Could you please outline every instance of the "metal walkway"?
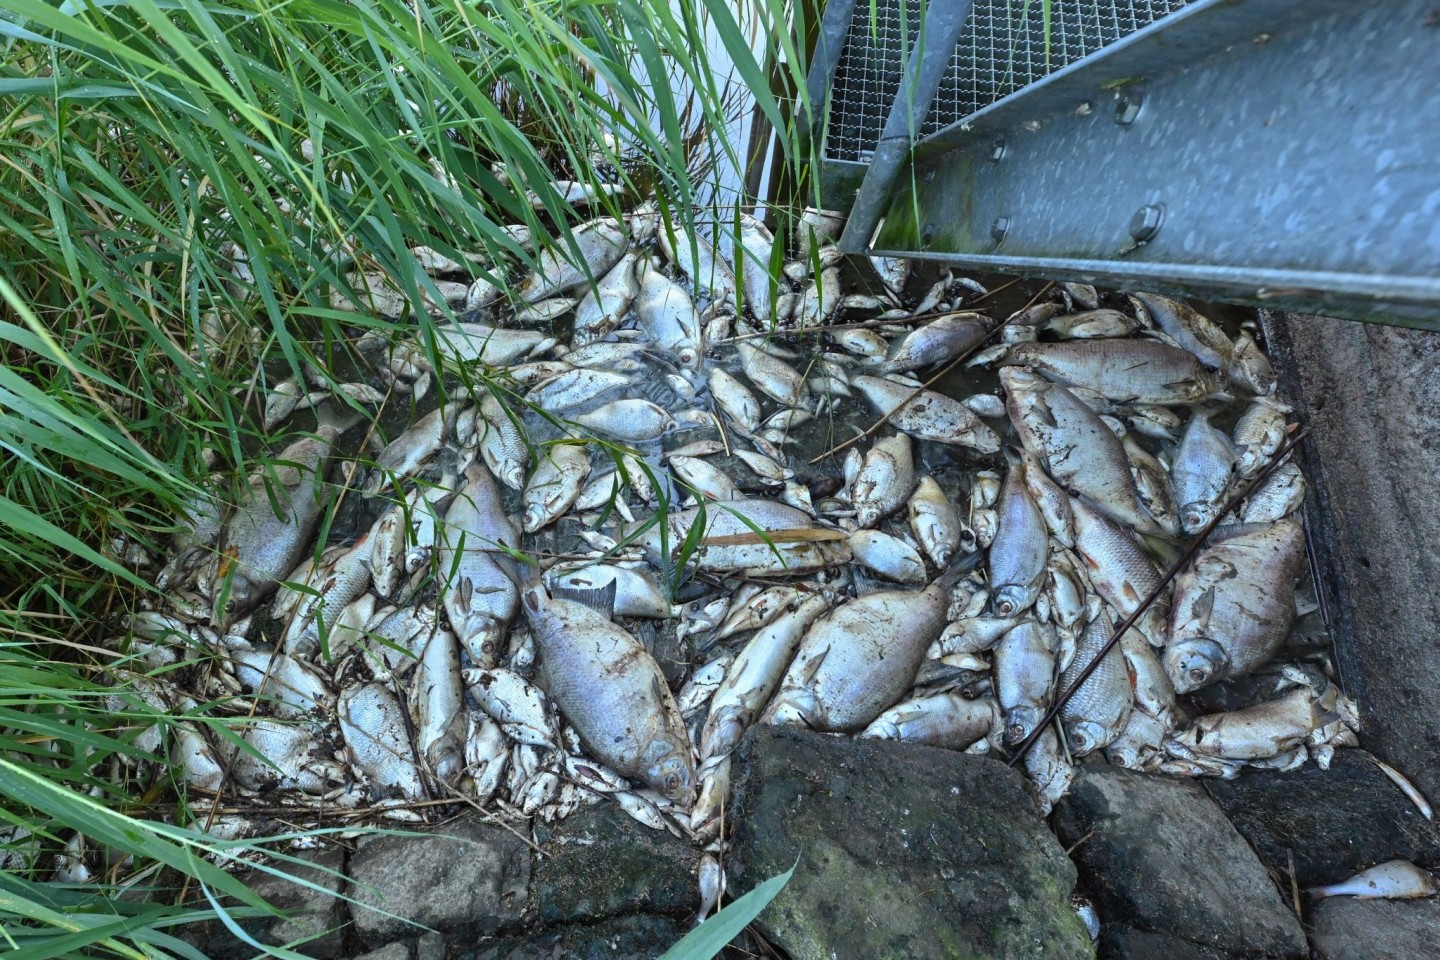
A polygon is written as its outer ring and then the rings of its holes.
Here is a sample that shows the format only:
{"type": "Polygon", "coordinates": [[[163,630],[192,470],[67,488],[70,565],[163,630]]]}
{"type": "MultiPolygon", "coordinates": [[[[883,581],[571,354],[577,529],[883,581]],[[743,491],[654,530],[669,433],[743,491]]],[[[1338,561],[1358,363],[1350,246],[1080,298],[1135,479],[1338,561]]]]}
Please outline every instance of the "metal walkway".
{"type": "Polygon", "coordinates": [[[937,259],[972,269],[1071,279],[1440,329],[1440,7],[1418,0],[1076,0],[1054,0],[1047,39],[1040,0],[949,0],[926,7],[921,0],[831,0],[810,87],[827,94],[821,182],[827,205],[852,211],[841,248],[937,259]]]}

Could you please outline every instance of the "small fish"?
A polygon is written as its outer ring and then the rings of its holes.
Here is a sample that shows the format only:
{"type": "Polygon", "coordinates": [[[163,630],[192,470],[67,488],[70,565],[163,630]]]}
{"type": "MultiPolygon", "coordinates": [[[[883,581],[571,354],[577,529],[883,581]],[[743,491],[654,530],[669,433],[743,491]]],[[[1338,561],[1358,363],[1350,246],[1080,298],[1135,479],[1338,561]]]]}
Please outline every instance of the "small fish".
{"type": "Polygon", "coordinates": [[[613,219],[603,218],[579,226],[569,237],[569,242],[559,241],[543,251],[536,260],[536,269],[517,291],[524,302],[533,303],[578,287],[594,278],[601,278],[619,261],[628,248],[628,237],[623,227],[613,219]]]}
{"type": "Polygon", "coordinates": [[[1000,437],[974,413],[957,400],[930,390],[917,390],[891,380],[861,375],[852,381],[880,415],[891,414],[889,425],[919,439],[969,447],[983,454],[996,453],[1000,448],[1000,437]]]}
{"type": "Polygon", "coordinates": [[[395,795],[411,800],[424,799],[425,791],[422,775],[414,760],[415,751],[406,730],[402,707],[394,696],[382,683],[370,683],[347,688],[341,691],[338,703],[340,727],[349,761],[366,779],[377,799],[395,795]]]}
{"type": "Polygon", "coordinates": [[[916,539],[934,564],[942,570],[948,567],[960,548],[961,524],[953,504],[936,481],[928,476],[922,476],[907,504],[910,527],[916,539]]]}
{"type": "Polygon", "coordinates": [[[949,362],[982,342],[990,334],[990,322],[985,315],[972,312],[958,312],[944,315],[919,327],[897,342],[889,357],[879,366],[883,373],[896,373],[949,362]]]}
{"type": "MultiPolygon", "coordinates": [[[[1084,683],[1061,709],[1060,718],[1073,756],[1083,757],[1106,746],[1121,733],[1133,705],[1133,691],[1128,668],[1123,652],[1117,644],[1084,683]]],[[[1068,668],[1061,674],[1058,690],[1065,691],[1094,660],[1113,633],[1115,623],[1108,613],[1102,613],[1082,633],[1074,656],[1068,668]]]]}
{"type": "Polygon", "coordinates": [[[1429,872],[1406,860],[1396,859],[1371,867],[1339,883],[1306,889],[1309,895],[1316,898],[1339,896],[1353,896],[1359,899],[1407,899],[1433,896],[1440,892],[1440,882],[1429,872]]]}
{"type": "Polygon", "coordinates": [[[1043,584],[1049,552],[1049,535],[1044,519],[1029,493],[1023,478],[1023,467],[1018,461],[1009,469],[998,502],[998,527],[988,553],[988,567],[995,611],[1001,617],[1016,617],[1034,604],[1043,584]]]}
{"type": "Polygon", "coordinates": [[[1188,423],[1176,454],[1171,471],[1174,499],[1178,506],[1181,526],[1185,533],[1194,535],[1204,528],[1220,510],[1231,479],[1236,458],[1228,437],[1209,423],[1207,416],[1197,413],[1188,423]]]}
{"type": "Polygon", "coordinates": [[[916,743],[955,750],[964,750],[985,739],[997,739],[1001,724],[1001,712],[996,701],[990,698],[966,699],[955,691],[906,701],[882,713],[860,733],[860,737],[916,743]]]}
{"type": "Polygon", "coordinates": [[[878,440],[865,455],[861,468],[851,487],[851,497],[857,509],[857,520],[861,527],[871,527],[906,503],[916,483],[911,440],[902,433],[878,440]]]}
{"type": "Polygon", "coordinates": [[[997,699],[1004,716],[1003,742],[1012,746],[1022,743],[1032,732],[1050,706],[1055,693],[1057,640],[1056,632],[1050,624],[1027,619],[1018,624],[1003,636],[994,649],[995,678],[997,699]]]}

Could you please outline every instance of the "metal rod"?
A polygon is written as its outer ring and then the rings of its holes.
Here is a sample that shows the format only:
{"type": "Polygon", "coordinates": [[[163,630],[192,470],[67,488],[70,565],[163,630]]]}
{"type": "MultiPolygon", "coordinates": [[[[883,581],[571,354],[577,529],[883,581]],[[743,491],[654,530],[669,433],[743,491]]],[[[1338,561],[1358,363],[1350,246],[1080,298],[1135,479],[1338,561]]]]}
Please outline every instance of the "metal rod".
{"type": "Polygon", "coordinates": [[[1278,467],[1309,430],[1307,426],[1297,431],[1275,454],[1265,468],[1231,499],[1201,531],[1181,556],[1168,570],[1159,583],[1120,624],[1098,654],[1081,670],[1080,674],[1060,695],[1031,733],[1018,747],[1009,762],[1010,767],[1016,765],[1056,718],[1065,705],[1111,652],[1121,638],[1164,591],[1199,550],[1216,527],[1278,467]]]}
{"type": "Polygon", "coordinates": [[[908,162],[917,134],[927,115],[973,4],[973,0],[941,0],[928,6],[887,120],[837,246],[845,253],[860,253],[866,249],[889,203],[895,181],[908,162]]]}

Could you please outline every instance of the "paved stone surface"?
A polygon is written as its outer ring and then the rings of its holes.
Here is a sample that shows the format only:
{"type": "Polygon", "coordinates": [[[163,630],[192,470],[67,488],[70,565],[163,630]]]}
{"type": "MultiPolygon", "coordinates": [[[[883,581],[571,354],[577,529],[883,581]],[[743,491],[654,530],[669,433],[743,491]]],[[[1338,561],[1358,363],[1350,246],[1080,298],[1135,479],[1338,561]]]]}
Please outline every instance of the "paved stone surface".
{"type": "Polygon", "coordinates": [[[367,945],[380,945],[417,932],[406,918],[453,938],[487,934],[518,921],[526,906],[526,894],[530,873],[530,849],[521,839],[505,829],[476,818],[466,818],[438,828],[431,837],[399,836],[373,836],[362,838],[350,861],[350,895],[360,903],[351,907],[356,932],[367,945]]]}
{"type": "Polygon", "coordinates": [[[1440,622],[1440,494],[1440,334],[1291,314],[1264,314],[1268,347],[1299,419],[1312,429],[1305,442],[1306,468],[1315,494],[1312,533],[1318,536],[1324,576],[1332,596],[1339,641],[1337,663],[1347,693],[1358,698],[1362,713],[1362,744],[1412,778],[1427,796],[1440,798],[1440,692],[1440,646],[1435,643],[1435,625],[1440,622]]]}
{"type": "Polygon", "coordinates": [[[1209,792],[1275,875],[1288,877],[1287,851],[1293,852],[1296,881],[1301,888],[1337,882],[1377,863],[1400,858],[1423,864],[1440,863],[1440,833],[1361,750],[1339,750],[1328,772],[1312,764],[1288,773],[1249,771],[1232,782],[1210,781],[1209,792]]]}
{"type": "Polygon", "coordinates": [[[1347,896],[1321,900],[1311,911],[1312,941],[1320,960],[1413,960],[1440,955],[1440,899],[1395,901],[1379,900],[1358,900],[1347,896]]]}
{"type": "Polygon", "coordinates": [[[562,925],[528,937],[508,937],[483,943],[474,949],[455,953],[463,960],[605,960],[653,960],[681,938],[685,931],[675,920],[666,917],[633,916],[604,921],[598,924],[562,925]]]}
{"type": "Polygon", "coordinates": [[[1019,776],[997,760],[893,742],[843,740],[794,729],[761,727],[749,734],[738,752],[734,808],[735,836],[729,864],[732,897],[800,863],[790,883],[757,920],[764,936],[795,960],[849,960],[853,958],[1081,958],[1094,956],[1089,939],[1070,902],[1076,870],[1041,819],[1019,776]]]}
{"type": "Polygon", "coordinates": [[[536,860],[530,889],[538,922],[593,921],[631,913],[665,914],[680,917],[695,913],[700,908],[695,876],[698,855],[692,845],[669,834],[642,826],[612,802],[586,807],[555,825],[536,825],[536,839],[546,855],[536,860]]]}
{"type": "Polygon", "coordinates": [[[1256,855],[1198,783],[1136,773],[1103,765],[1090,765],[1080,771],[1071,795],[1056,808],[1055,821],[1059,836],[1072,851],[1104,921],[1159,933],[1244,956],[1299,958],[1306,953],[1304,934],[1256,855]]]}
{"type": "MultiPolygon", "coordinates": [[[[309,865],[286,864],[284,869],[320,888],[315,890],[263,873],[250,873],[245,880],[260,897],[289,914],[285,919],[262,918],[242,921],[241,926],[259,942],[274,946],[306,941],[292,949],[304,955],[329,960],[344,954],[344,928],[347,923],[345,904],[337,898],[343,884],[344,851],[335,846],[300,855],[309,865]]],[[[200,941],[208,934],[202,948],[215,960],[248,960],[256,954],[254,947],[237,939],[220,923],[214,922],[203,931],[192,931],[200,941]]]]}

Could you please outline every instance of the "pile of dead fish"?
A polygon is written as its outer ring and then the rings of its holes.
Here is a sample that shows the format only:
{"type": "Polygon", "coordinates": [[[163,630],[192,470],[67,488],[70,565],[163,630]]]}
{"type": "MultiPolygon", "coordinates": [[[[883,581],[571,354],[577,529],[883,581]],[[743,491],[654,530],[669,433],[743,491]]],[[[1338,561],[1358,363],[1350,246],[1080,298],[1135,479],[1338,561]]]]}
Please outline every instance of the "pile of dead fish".
{"type": "MultiPolygon", "coordinates": [[[[342,388],[346,401],[432,405],[386,443],[366,445],[368,426],[338,422],[339,399],[289,381],[270,391],[267,422],[302,434],[230,495],[199,500],[157,578],[170,603],[132,616],[122,641],[157,673],[121,678],[151,706],[179,714],[218,700],[233,713],[245,750],[201,725],[178,725],[167,746],[195,791],[317,808],[366,808],[403,816],[414,801],[462,797],[517,817],[555,817],[606,797],[646,823],[717,843],[733,751],[749,726],[768,723],[1002,755],[1030,736],[1063,691],[1160,582],[1163,566],[1265,467],[1292,429],[1268,362],[1249,331],[1234,337],[1186,305],[1152,294],[1113,295],[1070,284],[1005,321],[966,308],[985,288],[947,274],[927,284],[902,260],[844,263],[827,240],[837,223],[811,216],[795,259],[773,276],[771,233],[749,217],[729,253],[642,208],[624,220],[596,219],[535,256],[539,268],[519,277],[416,250],[442,293],[466,307],[465,322],[434,324],[434,338],[360,339],[377,377],[342,388]],[[969,354],[964,392],[926,379],[969,354]]],[[[1286,769],[1355,743],[1356,709],[1312,662],[1268,666],[1290,634],[1305,557],[1302,471],[1287,461],[1250,494],[1070,699],[1023,760],[1045,810],[1069,788],[1075,759],[1102,750],[1114,764],[1161,773],[1232,776],[1248,765],[1286,769]],[[1192,717],[1179,697],[1264,670],[1273,676],[1260,703],[1192,717]]],[[[383,298],[359,306],[396,312],[383,298]]]]}

